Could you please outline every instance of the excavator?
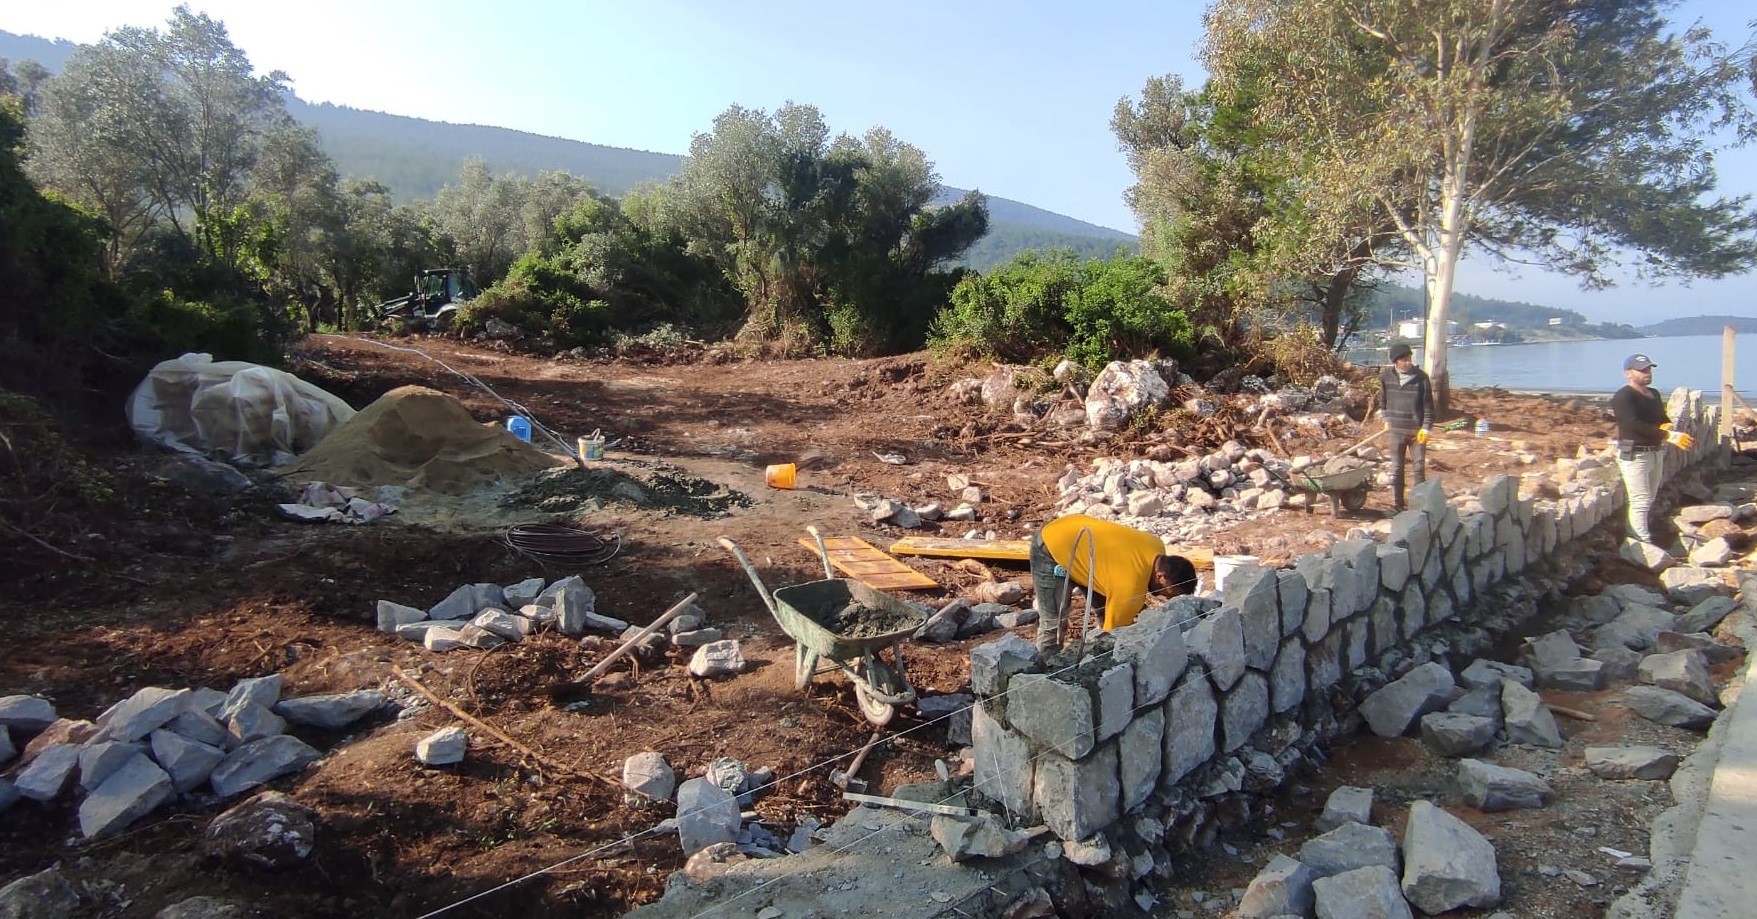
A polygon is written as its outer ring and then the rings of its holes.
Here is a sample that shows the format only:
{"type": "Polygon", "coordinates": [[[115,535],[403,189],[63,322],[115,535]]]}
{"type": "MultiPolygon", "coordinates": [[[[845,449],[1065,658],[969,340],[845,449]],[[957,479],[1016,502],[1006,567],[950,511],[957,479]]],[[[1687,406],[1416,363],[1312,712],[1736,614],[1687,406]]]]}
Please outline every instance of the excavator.
{"type": "Polygon", "coordinates": [[[467,270],[459,268],[422,269],[414,276],[414,289],[411,294],[381,303],[375,308],[381,321],[416,330],[444,331],[450,327],[458,309],[479,293],[467,270]]]}

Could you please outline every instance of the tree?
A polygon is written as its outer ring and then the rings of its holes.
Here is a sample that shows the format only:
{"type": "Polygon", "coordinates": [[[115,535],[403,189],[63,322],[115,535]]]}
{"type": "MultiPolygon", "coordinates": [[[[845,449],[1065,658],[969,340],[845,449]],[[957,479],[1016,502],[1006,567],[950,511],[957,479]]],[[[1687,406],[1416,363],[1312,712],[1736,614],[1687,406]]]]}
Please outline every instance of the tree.
{"type": "Polygon", "coordinates": [[[1377,257],[1383,265],[1422,269],[1429,302],[1424,360],[1443,405],[1446,395],[1446,324],[1459,259],[1471,247],[1502,257],[1531,259],[1600,287],[1632,253],[1641,277],[1719,277],[1748,270],[1757,259],[1757,220],[1744,197],[1714,197],[1713,139],[1725,130],[1748,139],[1755,129],[1740,65],[1699,29],[1667,35],[1662,14],[1673,0],[1221,0],[1208,12],[1204,58],[1219,92],[1250,94],[1252,124],[1300,171],[1315,233],[1356,225],[1362,209],[1394,229],[1409,258],[1377,257]]]}

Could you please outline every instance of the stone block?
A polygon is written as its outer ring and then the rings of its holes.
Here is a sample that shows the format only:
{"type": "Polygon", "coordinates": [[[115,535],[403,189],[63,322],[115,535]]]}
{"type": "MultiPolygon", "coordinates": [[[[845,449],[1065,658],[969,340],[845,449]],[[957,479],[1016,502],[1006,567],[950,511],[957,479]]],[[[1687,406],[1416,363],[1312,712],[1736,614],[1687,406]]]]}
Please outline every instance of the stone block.
{"type": "Polygon", "coordinates": [[[1270,703],[1267,679],[1261,673],[1247,672],[1237,685],[1226,693],[1221,703],[1221,716],[1223,740],[1223,752],[1230,753],[1242,747],[1263,726],[1269,715],[1270,703]]]}
{"type": "Polygon", "coordinates": [[[1306,696],[1306,651],[1299,637],[1294,636],[1283,641],[1269,676],[1269,682],[1272,712],[1278,713],[1285,712],[1301,704],[1306,696]]]}
{"type": "Polygon", "coordinates": [[[111,835],[154,810],[174,795],[172,779],[146,755],[138,752],[121,767],[115,771],[82,802],[79,809],[79,820],[82,834],[89,839],[111,835]]]}
{"type": "Polygon", "coordinates": [[[1394,594],[1400,593],[1408,582],[1411,572],[1411,554],[1408,548],[1392,545],[1380,545],[1377,550],[1380,585],[1386,590],[1394,594]]]}
{"type": "Polygon", "coordinates": [[[1387,540],[1387,544],[1408,549],[1412,570],[1418,570],[1427,562],[1431,539],[1431,527],[1427,514],[1421,510],[1407,510],[1393,517],[1387,540]]]}
{"type": "Polygon", "coordinates": [[[998,803],[1013,817],[1022,822],[1034,821],[1036,816],[1032,806],[1033,760],[1028,742],[991,716],[985,703],[979,700],[972,708],[972,742],[974,761],[973,785],[984,796],[998,803]]]}
{"type": "Polygon", "coordinates": [[[1423,715],[1443,709],[1450,701],[1455,684],[1451,674],[1443,664],[1429,662],[1413,669],[1402,677],[1372,693],[1358,708],[1374,733],[1382,737],[1399,737],[1408,731],[1423,715]]]}
{"type": "Polygon", "coordinates": [[[1158,704],[1167,696],[1187,665],[1187,651],[1183,635],[1173,611],[1165,606],[1142,612],[1134,624],[1115,630],[1114,658],[1133,665],[1134,689],[1134,705],[1138,707],[1158,704]]]}
{"type": "Polygon", "coordinates": [[[1374,602],[1366,614],[1372,629],[1372,656],[1374,660],[1381,658],[1386,652],[1398,646],[1402,641],[1394,602],[1388,597],[1380,596],[1374,602]]]}
{"type": "Polygon", "coordinates": [[[1146,801],[1158,786],[1164,757],[1165,735],[1165,716],[1162,709],[1155,707],[1136,717],[1122,733],[1117,743],[1121,789],[1121,810],[1129,814],[1146,801]]]}
{"type": "Polygon", "coordinates": [[[1277,855],[1249,884],[1234,915],[1239,919],[1270,919],[1283,915],[1304,916],[1312,911],[1314,902],[1313,883],[1317,878],[1316,872],[1300,861],[1284,855],[1277,855]]]}
{"type": "Polygon", "coordinates": [[[1409,904],[1429,915],[1438,915],[1463,906],[1488,907],[1500,902],[1500,881],[1495,852],[1490,842],[1467,824],[1426,800],[1416,800],[1411,805],[1403,841],[1404,870],[1400,886],[1409,904]]]}
{"type": "Polygon", "coordinates": [[[1376,865],[1318,879],[1313,884],[1315,911],[1318,919],[1411,919],[1412,913],[1399,888],[1396,874],[1386,867],[1376,865]]]}
{"type": "Polygon", "coordinates": [[[1313,824],[1323,834],[1350,823],[1362,823],[1370,825],[1373,821],[1373,790],[1369,788],[1358,788],[1352,785],[1340,785],[1324,802],[1324,811],[1313,824]]]}
{"type": "Polygon", "coordinates": [[[1326,588],[1315,588],[1310,590],[1304,618],[1301,628],[1302,635],[1308,643],[1315,644],[1323,640],[1330,632],[1332,617],[1331,591],[1326,588]]]}
{"type": "Polygon", "coordinates": [[[1296,570],[1280,570],[1278,574],[1278,583],[1279,605],[1281,612],[1281,632],[1283,637],[1289,636],[1300,630],[1305,624],[1308,613],[1310,598],[1310,588],[1304,576],[1296,570]]]}
{"type": "Polygon", "coordinates": [[[1418,587],[1413,586],[1405,590],[1398,605],[1398,612],[1402,633],[1407,639],[1411,639],[1426,626],[1426,601],[1418,587]]]}
{"type": "Polygon", "coordinates": [[[1600,778],[1616,780],[1636,779],[1647,780],[1662,780],[1670,778],[1681,760],[1677,754],[1652,746],[1590,746],[1584,749],[1584,765],[1600,778]]]}
{"type": "Polygon", "coordinates": [[[1096,689],[1098,705],[1097,716],[1096,741],[1100,743],[1122,732],[1128,725],[1134,713],[1135,683],[1132,663],[1120,663],[1102,672],[1099,678],[1096,689]]]}
{"type": "Polygon", "coordinates": [[[1009,633],[996,640],[976,647],[970,652],[970,675],[972,690],[980,697],[996,697],[1006,693],[1010,679],[1017,674],[1034,672],[1042,665],[1035,645],[1015,634],[1009,633]]]}
{"type": "Polygon", "coordinates": [[[1553,798],[1553,790],[1541,778],[1527,771],[1466,758],[1460,761],[1458,780],[1464,802],[1485,812],[1540,808],[1553,798]]]}
{"type": "Polygon", "coordinates": [[[1223,691],[1230,689],[1245,672],[1246,666],[1242,615],[1236,608],[1222,607],[1204,618],[1187,633],[1186,641],[1189,652],[1201,663],[1217,688],[1223,691]]]}
{"type": "Polygon", "coordinates": [[[1016,674],[1010,682],[1007,707],[1009,726],[1036,744],[1071,759],[1082,759],[1092,751],[1096,743],[1097,719],[1091,692],[1086,686],[1064,682],[1043,674],[1016,674]]]}
{"type": "Polygon", "coordinates": [[[1070,841],[1084,839],[1115,822],[1120,816],[1118,755],[1116,745],[1107,743],[1082,760],[1073,760],[1047,751],[1038,758],[1032,789],[1033,800],[1042,820],[1059,838],[1070,841]]]}
{"type": "MultiPolygon", "coordinates": [[[[1309,840],[1300,847],[1298,858],[1320,877],[1332,876],[1365,867],[1382,866],[1394,872],[1400,867],[1398,844],[1390,832],[1362,821],[1348,820],[1325,833],[1309,840]]],[[[1370,792],[1366,800],[1370,810],[1370,792]]]]}
{"type": "Polygon", "coordinates": [[[1171,694],[1164,705],[1165,723],[1164,768],[1161,778],[1161,787],[1169,789],[1191,771],[1212,759],[1216,753],[1216,729],[1219,706],[1209,681],[1199,673],[1189,672],[1171,694]]]}
{"type": "Polygon", "coordinates": [[[1306,658],[1308,685],[1308,696],[1325,698],[1330,689],[1339,683],[1344,673],[1342,657],[1342,633],[1333,632],[1322,641],[1309,648],[1306,658]]]}

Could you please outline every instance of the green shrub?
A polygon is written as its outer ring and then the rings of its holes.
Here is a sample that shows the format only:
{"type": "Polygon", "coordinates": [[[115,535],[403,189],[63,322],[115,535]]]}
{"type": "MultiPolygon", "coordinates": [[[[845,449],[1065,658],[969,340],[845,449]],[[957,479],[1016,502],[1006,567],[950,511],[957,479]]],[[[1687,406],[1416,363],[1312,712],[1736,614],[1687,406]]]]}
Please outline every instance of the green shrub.
{"type": "Polygon", "coordinates": [[[1030,362],[1063,356],[1094,369],[1114,359],[1164,352],[1184,354],[1193,346],[1194,334],[1187,316],[1157,292],[1166,279],[1161,268],[1147,258],[1122,254],[1103,260],[1082,262],[1066,251],[1043,255],[1024,253],[985,275],[966,276],[951,292],[951,305],[935,319],[930,339],[936,347],[965,349],[1008,362],[1030,362]]]}

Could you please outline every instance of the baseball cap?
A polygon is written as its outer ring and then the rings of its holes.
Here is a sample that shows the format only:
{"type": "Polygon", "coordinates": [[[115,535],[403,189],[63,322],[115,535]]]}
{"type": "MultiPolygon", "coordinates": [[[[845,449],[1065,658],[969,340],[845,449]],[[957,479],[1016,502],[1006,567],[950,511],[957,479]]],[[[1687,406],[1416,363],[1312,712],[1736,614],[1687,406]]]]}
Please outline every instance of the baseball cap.
{"type": "Polygon", "coordinates": [[[1643,353],[1638,353],[1630,356],[1625,360],[1624,367],[1625,370],[1644,370],[1656,367],[1658,366],[1651,360],[1649,356],[1643,353]]]}

